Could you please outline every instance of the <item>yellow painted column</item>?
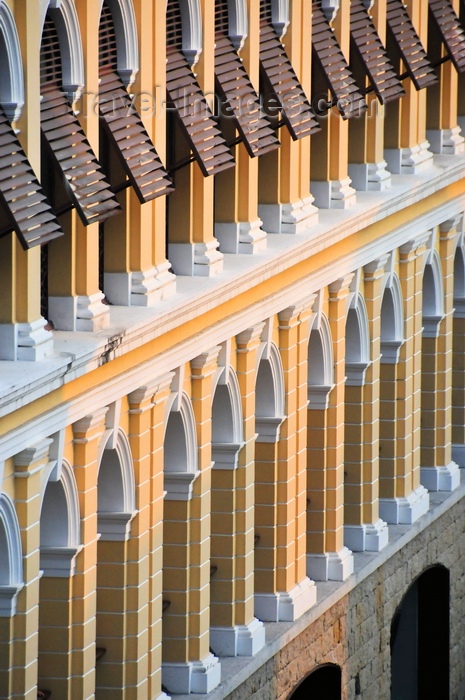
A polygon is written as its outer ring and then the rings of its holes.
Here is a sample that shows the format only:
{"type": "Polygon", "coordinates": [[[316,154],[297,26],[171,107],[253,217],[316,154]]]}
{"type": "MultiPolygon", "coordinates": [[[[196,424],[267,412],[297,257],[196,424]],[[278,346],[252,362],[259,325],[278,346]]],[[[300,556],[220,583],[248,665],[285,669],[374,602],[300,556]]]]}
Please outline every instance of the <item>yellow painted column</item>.
{"type": "Polygon", "coordinates": [[[451,491],[458,487],[460,480],[459,467],[452,460],[452,408],[452,344],[454,265],[458,219],[452,219],[443,223],[439,228],[439,252],[442,268],[443,287],[440,291],[443,295],[443,318],[433,318],[423,317],[422,373],[421,446],[421,483],[431,491],[443,490],[451,491]]]}
{"type": "Polygon", "coordinates": [[[73,424],[74,460],[74,471],[78,488],[81,519],[81,541],[84,546],[76,559],[76,570],[74,575],[73,606],[72,616],[73,622],[73,652],[71,661],[70,686],[70,697],[94,697],[96,681],[96,621],[97,599],[97,544],[98,540],[97,521],[97,486],[99,462],[99,445],[105,429],[105,417],[107,409],[103,408],[81,419],[73,424]]]}
{"type": "Polygon", "coordinates": [[[329,284],[329,321],[333,342],[334,372],[334,386],[330,394],[327,422],[328,433],[326,471],[326,551],[338,553],[344,548],[344,454],[345,410],[345,333],[349,287],[353,277],[353,272],[329,284]]]}
{"type": "Polygon", "coordinates": [[[23,574],[24,586],[18,595],[16,613],[11,623],[12,638],[14,643],[10,651],[10,659],[11,663],[9,685],[11,689],[9,697],[27,700],[36,700],[37,694],[38,670],[39,589],[40,579],[40,550],[41,473],[49,460],[50,439],[46,439],[35,445],[27,448],[14,457],[15,471],[15,504],[20,528],[23,559],[23,574]]]}
{"type": "MultiPolygon", "coordinates": [[[[323,130],[312,136],[311,149],[311,179],[310,188],[315,198],[315,204],[321,208],[347,209],[356,204],[356,195],[355,190],[352,186],[348,171],[349,149],[349,125],[347,120],[343,120],[336,108],[332,108],[319,120],[323,130]]],[[[338,10],[332,24],[334,31],[343,54],[349,63],[350,53],[350,2],[342,2],[338,10]]],[[[318,95],[328,91],[322,80],[314,85],[318,95]]]]}

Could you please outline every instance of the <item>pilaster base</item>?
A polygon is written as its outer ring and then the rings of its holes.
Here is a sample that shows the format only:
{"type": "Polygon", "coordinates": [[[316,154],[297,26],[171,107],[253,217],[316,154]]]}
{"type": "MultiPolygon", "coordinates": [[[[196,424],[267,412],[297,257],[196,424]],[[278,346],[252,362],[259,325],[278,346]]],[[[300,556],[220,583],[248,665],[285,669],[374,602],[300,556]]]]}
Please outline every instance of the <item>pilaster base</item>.
{"type": "Polygon", "coordinates": [[[163,685],[170,693],[179,694],[188,694],[192,693],[207,694],[211,692],[214,688],[218,686],[221,680],[221,666],[218,660],[213,654],[210,654],[201,661],[177,663],[162,663],[162,681],[163,685]]]}
{"type": "Polygon", "coordinates": [[[259,593],[254,596],[255,616],[260,620],[273,622],[286,621],[291,622],[296,620],[316,603],[316,586],[312,580],[305,578],[302,582],[298,584],[289,592],[264,594],[259,593]]]}
{"type": "Polygon", "coordinates": [[[306,568],[307,576],[314,581],[344,581],[354,572],[354,561],[352,552],[347,547],[343,547],[339,552],[332,552],[321,554],[307,554],[306,562],[307,562],[306,568]]]}
{"type": "Polygon", "coordinates": [[[449,465],[441,467],[421,467],[420,472],[420,481],[423,486],[430,491],[443,491],[450,492],[456,489],[460,483],[460,474],[459,467],[453,460],[449,465]]]}
{"type": "Polygon", "coordinates": [[[222,272],[223,268],[223,255],[218,249],[218,241],[215,239],[206,243],[177,243],[169,244],[168,249],[168,258],[176,275],[212,277],[222,272]]]}
{"type": "Polygon", "coordinates": [[[166,298],[176,291],[175,277],[169,270],[170,264],[168,262],[158,267],[153,267],[146,271],[126,273],[104,273],[104,280],[105,295],[113,305],[150,307],[162,299],[166,298]]]}
{"type": "Polygon", "coordinates": [[[101,302],[104,298],[104,294],[100,291],[92,295],[86,296],[49,297],[49,316],[54,325],[57,330],[96,332],[108,326],[110,321],[109,307],[101,302]]]}
{"type": "Polygon", "coordinates": [[[259,214],[260,218],[263,222],[263,228],[267,233],[290,234],[296,234],[308,230],[312,224],[317,222],[318,211],[313,204],[313,196],[291,203],[283,204],[259,204],[259,214]]]}
{"type": "Polygon", "coordinates": [[[461,468],[465,468],[465,445],[459,444],[452,444],[452,458],[455,463],[461,468]]]}
{"type": "Polygon", "coordinates": [[[379,513],[383,520],[390,524],[412,524],[428,511],[429,507],[429,493],[423,486],[419,486],[418,488],[406,497],[400,497],[389,499],[379,498],[379,513]]]}
{"type": "Polygon", "coordinates": [[[465,141],[462,135],[460,126],[455,127],[451,129],[426,130],[426,135],[430,145],[431,151],[436,154],[451,155],[459,154],[465,152],[465,141]]]}
{"type": "Polygon", "coordinates": [[[348,209],[356,204],[356,190],[351,185],[351,180],[349,177],[342,180],[326,181],[311,181],[310,186],[311,191],[315,198],[315,204],[318,208],[327,209],[348,209]]]}
{"type": "Polygon", "coordinates": [[[391,187],[391,173],[386,169],[388,164],[384,160],[378,163],[349,164],[348,169],[349,175],[356,190],[363,191],[381,191],[391,187]]]}
{"type": "Polygon", "coordinates": [[[266,233],[262,228],[263,222],[258,218],[251,222],[228,222],[215,224],[215,236],[219,243],[221,253],[246,254],[255,254],[266,249],[267,245],[267,240],[266,233]]]}
{"type": "Polygon", "coordinates": [[[387,525],[383,520],[379,519],[374,524],[350,525],[344,526],[344,543],[351,551],[370,551],[379,552],[388,544],[389,534],[387,525]]]}
{"type": "Polygon", "coordinates": [[[384,150],[384,157],[387,163],[388,168],[391,173],[400,174],[414,174],[419,172],[426,168],[431,166],[432,153],[429,149],[429,142],[425,141],[411,148],[389,149],[384,150]]]}
{"type": "Polygon", "coordinates": [[[53,353],[53,334],[49,331],[45,330],[46,320],[41,317],[39,319],[30,323],[0,324],[0,360],[21,361],[39,361],[53,353]]]}
{"type": "Polygon", "coordinates": [[[253,656],[265,646],[265,628],[262,622],[255,618],[247,625],[239,625],[232,627],[210,627],[210,645],[215,654],[221,657],[253,656]]]}

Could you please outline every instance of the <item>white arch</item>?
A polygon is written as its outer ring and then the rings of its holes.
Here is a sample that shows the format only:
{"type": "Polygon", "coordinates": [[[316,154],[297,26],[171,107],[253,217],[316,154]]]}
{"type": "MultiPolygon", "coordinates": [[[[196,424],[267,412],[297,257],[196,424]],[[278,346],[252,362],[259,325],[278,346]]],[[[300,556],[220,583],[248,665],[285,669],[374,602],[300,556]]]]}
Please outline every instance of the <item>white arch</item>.
{"type": "Polygon", "coordinates": [[[392,273],[387,279],[383,296],[381,311],[381,362],[388,364],[394,364],[398,361],[400,348],[404,341],[404,320],[403,305],[401,287],[397,274],[392,273]]]}
{"type": "Polygon", "coordinates": [[[78,18],[73,0],[51,0],[43,3],[41,9],[42,16],[41,20],[43,25],[48,11],[55,24],[59,39],[62,65],[62,86],[71,101],[79,100],[84,84],[84,67],[82,43],[78,18]]]}
{"type": "Polygon", "coordinates": [[[441,265],[438,253],[433,249],[427,259],[424,270],[423,281],[422,311],[423,333],[424,337],[437,337],[439,330],[439,325],[444,313],[443,286],[441,265]]]}
{"type": "Polygon", "coordinates": [[[80,514],[78,492],[77,486],[72,466],[64,459],[61,466],[61,475],[59,481],[48,481],[42,501],[40,523],[40,564],[45,576],[68,577],[74,573],[75,557],[79,549],[80,541],[80,514]]]}
{"type": "Polygon", "coordinates": [[[24,102],[24,83],[21,53],[18,34],[12,13],[4,0],[0,0],[0,69],[2,78],[0,82],[0,102],[9,120],[14,121],[19,119],[24,102]]]}
{"type": "Polygon", "coordinates": [[[347,313],[346,328],[346,384],[349,386],[359,386],[363,385],[365,377],[365,373],[370,361],[370,346],[368,324],[368,317],[365,302],[361,293],[356,293],[353,297],[347,313]]]}
{"type": "Polygon", "coordinates": [[[460,236],[456,250],[454,260],[454,305],[456,309],[455,315],[459,315],[457,313],[463,314],[465,307],[465,249],[462,236],[460,236]]]}
{"type": "Polygon", "coordinates": [[[243,45],[248,33],[248,17],[246,0],[228,0],[229,35],[230,38],[235,48],[239,50],[243,45]]]}
{"type": "Polygon", "coordinates": [[[272,23],[278,35],[283,36],[287,30],[290,21],[289,0],[271,0],[272,16],[272,23]]]}
{"type": "Polygon", "coordinates": [[[164,485],[166,493],[165,498],[169,500],[188,500],[192,497],[194,480],[198,474],[198,451],[194,413],[190,399],[186,393],[182,392],[179,402],[177,394],[173,393],[166,405],[165,414],[164,463],[164,485]]]}
{"type": "Polygon", "coordinates": [[[212,413],[212,457],[216,469],[234,469],[237,465],[238,455],[243,443],[243,420],[240,391],[236,373],[230,368],[225,368],[216,378],[216,383],[213,394],[212,413]]]}
{"type": "Polygon", "coordinates": [[[192,67],[198,60],[202,51],[202,25],[201,12],[199,0],[178,0],[181,14],[182,28],[182,47],[184,55],[192,67]]]}
{"type": "MultiPolygon", "coordinates": [[[[106,0],[111,12],[115,28],[117,48],[117,60],[118,72],[123,83],[128,87],[133,83],[139,69],[139,56],[137,28],[135,14],[132,0],[106,0]]],[[[100,14],[102,9],[104,0],[100,0],[100,14]]]]}
{"type": "Polygon", "coordinates": [[[110,441],[111,431],[107,431],[104,437],[103,449],[99,465],[98,482],[98,530],[103,540],[127,540],[130,533],[130,522],[136,511],[135,481],[132,454],[127,436],[122,429],[118,429],[115,449],[106,448],[110,441]]]}
{"type": "Polygon", "coordinates": [[[17,594],[23,586],[22,548],[19,524],[13,502],[6,493],[0,493],[0,617],[10,617],[15,614],[17,594]]]}
{"type": "MultiPolygon", "coordinates": [[[[272,342],[269,349],[268,358],[261,358],[258,362],[255,393],[256,401],[256,408],[255,406],[257,442],[276,442],[279,437],[279,429],[285,416],[285,403],[284,374],[280,355],[277,346],[272,342]]],[[[261,356],[265,353],[266,345],[263,345],[261,356]]]]}
{"type": "Polygon", "coordinates": [[[316,317],[311,329],[308,347],[308,397],[310,409],[320,409],[327,408],[328,402],[329,394],[334,384],[334,362],[331,331],[327,317],[323,313],[316,317]]]}

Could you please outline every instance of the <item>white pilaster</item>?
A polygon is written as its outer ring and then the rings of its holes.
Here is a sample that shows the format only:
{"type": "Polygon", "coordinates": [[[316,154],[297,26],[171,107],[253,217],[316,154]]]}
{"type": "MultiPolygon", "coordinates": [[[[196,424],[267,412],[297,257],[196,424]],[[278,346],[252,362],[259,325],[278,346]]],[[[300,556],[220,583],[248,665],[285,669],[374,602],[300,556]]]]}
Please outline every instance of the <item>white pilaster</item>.
{"type": "Polygon", "coordinates": [[[389,536],[387,523],[380,519],[374,523],[358,525],[344,525],[344,543],[351,551],[371,551],[378,552],[382,550],[388,543],[389,536]]]}
{"type": "Polygon", "coordinates": [[[351,180],[349,177],[342,180],[324,181],[311,181],[310,186],[311,191],[315,198],[315,204],[318,208],[329,209],[348,209],[356,204],[356,190],[351,185],[351,180]]]}
{"type": "Polygon", "coordinates": [[[396,174],[414,174],[419,172],[426,168],[431,167],[433,154],[429,149],[429,142],[425,141],[420,144],[414,146],[410,148],[392,149],[384,149],[384,155],[389,171],[396,174]]]}
{"type": "Polygon", "coordinates": [[[211,692],[214,688],[218,686],[221,680],[221,666],[217,658],[212,654],[210,654],[201,661],[178,663],[162,663],[162,681],[163,685],[170,693],[177,694],[188,694],[192,693],[207,694],[211,692]]]}
{"type": "Polygon", "coordinates": [[[287,592],[266,594],[256,593],[254,599],[255,616],[260,620],[273,622],[286,621],[292,622],[296,620],[316,603],[316,588],[315,583],[308,578],[306,578],[294,587],[291,591],[287,592]]]}
{"type": "Polygon", "coordinates": [[[215,224],[215,236],[219,243],[221,253],[246,254],[256,254],[266,249],[267,245],[267,236],[262,227],[264,223],[258,218],[250,222],[220,222],[215,224]]]}
{"type": "Polygon", "coordinates": [[[263,228],[268,233],[297,234],[308,229],[317,222],[318,211],[314,205],[314,200],[313,195],[292,203],[282,204],[259,204],[259,214],[260,218],[263,222],[263,228]]]}
{"type": "Polygon", "coordinates": [[[59,297],[49,297],[49,316],[54,325],[57,330],[96,332],[108,326],[110,321],[109,309],[108,305],[102,303],[104,296],[102,292],[99,291],[93,295],[59,297]]]}
{"type": "Polygon", "coordinates": [[[381,518],[390,524],[412,524],[429,510],[429,493],[422,485],[406,497],[386,498],[379,498],[379,511],[381,518]]]}
{"type": "Polygon", "coordinates": [[[458,464],[460,468],[465,468],[465,445],[461,444],[452,444],[452,457],[454,462],[458,464]]]}
{"type": "Polygon", "coordinates": [[[387,162],[383,160],[378,163],[349,164],[348,169],[349,175],[356,190],[363,191],[381,191],[391,187],[391,174],[387,169],[387,162]]]}
{"type": "Polygon", "coordinates": [[[37,320],[30,323],[0,324],[0,360],[21,361],[39,361],[53,353],[53,334],[45,329],[47,321],[41,317],[37,320]]]}
{"type": "Polygon", "coordinates": [[[451,461],[449,465],[438,467],[421,467],[420,472],[420,481],[423,486],[430,491],[443,491],[450,492],[456,489],[460,483],[460,474],[459,467],[455,462],[451,461]]]}
{"type": "Polygon", "coordinates": [[[465,141],[462,135],[460,126],[455,127],[451,129],[426,130],[426,134],[432,153],[447,155],[454,155],[462,153],[465,151],[465,141]]]}
{"type": "Polygon", "coordinates": [[[352,552],[345,546],[338,552],[332,552],[321,554],[307,554],[307,564],[306,568],[308,577],[315,581],[344,581],[354,572],[354,560],[352,552]]]}
{"type": "Polygon", "coordinates": [[[210,627],[210,646],[215,653],[222,657],[249,656],[253,656],[265,646],[265,628],[262,622],[255,618],[253,618],[252,622],[247,625],[238,625],[231,627],[210,627]]]}
{"type": "Polygon", "coordinates": [[[146,271],[126,273],[104,273],[104,280],[105,295],[113,305],[149,307],[162,299],[167,298],[176,291],[175,277],[169,270],[170,266],[168,262],[161,266],[153,267],[146,271]]]}
{"type": "Polygon", "coordinates": [[[176,275],[212,277],[222,272],[223,268],[223,255],[218,249],[218,242],[216,239],[206,243],[173,243],[168,245],[168,257],[176,275]]]}

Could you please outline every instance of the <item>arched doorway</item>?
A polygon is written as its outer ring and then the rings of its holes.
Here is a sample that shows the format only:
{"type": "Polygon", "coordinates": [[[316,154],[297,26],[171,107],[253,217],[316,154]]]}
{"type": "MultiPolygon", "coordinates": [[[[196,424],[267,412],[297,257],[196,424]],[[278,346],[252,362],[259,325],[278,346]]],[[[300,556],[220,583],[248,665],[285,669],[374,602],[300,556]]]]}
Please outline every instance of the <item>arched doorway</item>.
{"type": "Polygon", "coordinates": [[[449,698],[449,570],[438,564],[424,571],[409,588],[396,611],[391,624],[391,700],[425,700],[429,698],[449,698]]]}
{"type": "Polygon", "coordinates": [[[333,664],[326,664],[316,668],[308,675],[303,679],[289,697],[288,700],[341,700],[342,684],[342,676],[340,667],[333,664]]]}

